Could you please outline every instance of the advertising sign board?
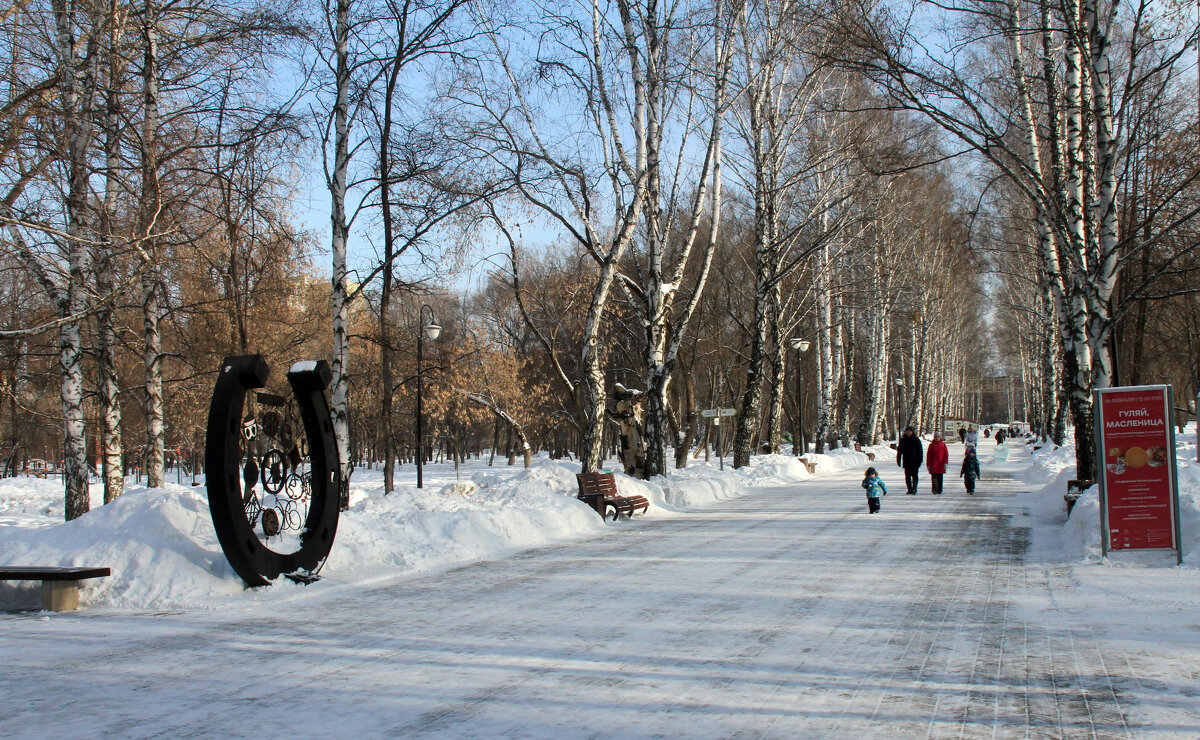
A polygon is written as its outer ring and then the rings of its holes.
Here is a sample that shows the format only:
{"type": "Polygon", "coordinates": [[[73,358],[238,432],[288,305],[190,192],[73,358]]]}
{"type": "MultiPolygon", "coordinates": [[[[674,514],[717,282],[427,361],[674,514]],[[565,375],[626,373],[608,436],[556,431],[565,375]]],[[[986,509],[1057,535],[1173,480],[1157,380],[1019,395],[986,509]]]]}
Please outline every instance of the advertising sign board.
{"type": "Polygon", "coordinates": [[[1174,428],[1171,422],[1172,391],[1170,386],[1140,386],[1102,389],[1094,392],[1096,464],[1100,474],[1102,544],[1105,555],[1110,550],[1176,550],[1178,561],[1183,562],[1180,540],[1174,428]]]}
{"type": "Polygon", "coordinates": [[[942,432],[945,438],[957,437],[958,429],[962,428],[966,429],[974,423],[966,420],[947,418],[943,420],[942,432]]]}

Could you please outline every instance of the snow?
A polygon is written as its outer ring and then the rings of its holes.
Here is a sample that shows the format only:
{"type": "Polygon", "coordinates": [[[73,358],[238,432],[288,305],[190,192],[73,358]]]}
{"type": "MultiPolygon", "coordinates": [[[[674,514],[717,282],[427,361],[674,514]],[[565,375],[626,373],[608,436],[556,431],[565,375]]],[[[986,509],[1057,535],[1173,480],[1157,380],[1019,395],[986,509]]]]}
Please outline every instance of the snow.
{"type": "MultiPolygon", "coordinates": [[[[331,584],[368,583],[401,575],[447,568],[555,543],[605,535],[609,530],[591,509],[576,499],[578,463],[549,460],[543,453],[528,470],[473,461],[456,474],[451,464],[426,465],[427,487],[418,489],[398,470],[396,491],[385,497],[381,470],[359,469],[352,478],[350,507],[340,518],[334,547],[320,575],[331,584]]],[[[10,565],[106,566],[114,575],[83,583],[81,606],[142,612],[175,609],[211,610],[239,603],[290,597],[297,587],[281,579],[271,590],[247,591],[223,556],[211,522],[205,487],[168,483],[161,489],[147,489],[127,480],[127,492],[111,505],[103,506],[101,485],[92,484],[92,511],[75,521],[64,523],[61,485],[57,478],[20,478],[0,479],[0,563],[10,565]]],[[[646,518],[675,517],[744,496],[751,488],[807,481],[815,476],[790,455],[762,455],[740,470],[711,461],[690,461],[688,466],[646,482],[614,471],[619,493],[645,496],[652,502],[646,518]]],[[[816,476],[863,468],[870,464],[867,452],[886,462],[893,453],[888,447],[868,447],[864,453],[842,448],[806,457],[816,465],[816,476]]],[[[640,517],[621,526],[636,526],[640,517]]]]}
{"type": "MultiPolygon", "coordinates": [[[[397,491],[385,497],[381,471],[360,468],[353,478],[350,509],[342,515],[335,544],[321,576],[335,583],[346,584],[444,568],[559,542],[602,536],[610,530],[590,509],[575,498],[577,463],[551,460],[541,454],[529,470],[472,461],[456,474],[448,464],[426,466],[428,486],[418,490],[399,470],[397,491]]],[[[168,484],[157,491],[134,485],[112,505],[100,506],[100,484],[93,484],[93,510],[78,520],[63,524],[61,484],[55,477],[0,479],[0,564],[104,565],[113,569],[113,577],[85,585],[82,605],[140,611],[162,609],[210,609],[232,600],[265,598],[262,591],[249,596],[223,557],[211,524],[204,486],[168,484]]],[[[757,487],[801,483],[873,465],[886,472],[891,469],[893,450],[882,445],[859,452],[843,448],[806,456],[816,473],[791,455],[759,455],[742,469],[696,460],[664,477],[644,482],[615,471],[618,490],[625,495],[645,495],[652,503],[646,519],[680,516],[743,496],[757,487]]],[[[1099,535],[1099,504],[1095,487],[1079,499],[1067,520],[1062,495],[1074,474],[1074,446],[1045,446],[1028,456],[1013,452],[1014,462],[994,462],[996,445],[984,438],[979,449],[985,470],[1003,467],[1025,481],[1028,490],[1014,501],[1014,513],[1032,532],[1031,555],[1045,561],[1120,570],[1130,558],[1121,553],[1101,563],[1099,535]]],[[[1177,436],[1185,572],[1200,567],[1200,465],[1195,462],[1195,425],[1177,436]]],[[[1006,446],[1014,451],[1026,447],[1017,439],[1006,446]]],[[[638,526],[636,519],[621,526],[638,526]]]]}
{"type": "MultiPolygon", "coordinates": [[[[1006,680],[1029,682],[1029,707],[1079,680],[1096,706],[1097,685],[1111,690],[1140,726],[1178,728],[1167,736],[1195,736],[1200,724],[1193,696],[1200,695],[1200,467],[1194,425],[1176,437],[1185,561],[1120,553],[1104,560],[1100,554],[1099,503],[1094,490],[1080,498],[1068,520],[1062,496],[1075,474],[1072,448],[1007,443],[1007,460],[996,457],[993,440],[980,439],[984,479],[977,510],[955,483],[962,445],[952,444],[946,497],[905,497],[893,450],[884,446],[806,455],[815,473],[790,455],[757,455],[747,467],[721,470],[717,461],[690,460],[687,468],[644,482],[615,471],[621,493],[646,495],[653,502],[646,517],[606,524],[575,497],[578,464],[539,456],[529,470],[471,460],[457,472],[450,464],[427,465],[425,489],[415,489],[411,467],[398,469],[398,490],[384,496],[380,470],[358,470],[322,580],[308,587],[282,581],[269,588],[246,590],[219,550],[202,485],[135,486],[111,505],[101,506],[99,483],[93,487],[93,512],[63,524],[61,483],[57,479],[0,479],[0,565],[108,565],[114,574],[84,587],[79,621],[74,615],[44,615],[45,631],[18,615],[0,616],[13,630],[0,649],[45,651],[47,666],[72,661],[73,648],[47,642],[67,634],[88,656],[80,665],[134,671],[118,654],[143,647],[141,630],[165,634],[163,653],[142,654],[164,715],[125,705],[121,716],[168,717],[179,707],[197,723],[195,731],[214,736],[230,729],[218,715],[203,715],[195,703],[229,696],[230,688],[198,677],[197,691],[170,679],[178,658],[199,671],[212,669],[201,649],[178,654],[169,646],[224,633],[226,619],[255,626],[263,655],[286,636],[267,626],[283,613],[336,623],[382,602],[406,611],[436,605],[435,612],[414,614],[418,632],[445,618],[456,636],[390,637],[391,623],[375,621],[362,640],[338,628],[313,637],[310,651],[278,666],[291,674],[304,664],[390,686],[385,657],[407,655],[382,705],[367,696],[363,719],[347,727],[387,732],[388,701],[402,702],[408,718],[446,705],[439,692],[413,693],[412,670],[439,672],[462,706],[503,712],[504,704],[480,704],[472,696],[489,696],[525,678],[535,697],[564,689],[555,679],[578,669],[618,694],[627,687],[630,707],[642,707],[642,692],[679,684],[682,698],[702,705],[749,695],[726,675],[763,684],[747,706],[759,707],[773,692],[787,686],[790,703],[770,711],[777,725],[755,725],[754,712],[709,718],[717,724],[681,727],[639,715],[616,714],[628,735],[789,736],[797,721],[828,721],[833,736],[889,735],[866,711],[861,722],[839,702],[970,717],[955,689],[987,650],[987,629],[970,627],[990,619],[1016,626],[1016,643],[1001,643],[1004,661],[1041,659],[1033,654],[1046,647],[1056,672],[1073,661],[1079,676],[1047,684],[1031,669],[1006,680]],[[974,558],[966,549],[955,567],[906,568],[908,557],[958,545],[946,536],[969,536],[978,547],[1010,529],[1012,541],[1028,541],[1011,582],[1004,564],[1011,554],[974,558]],[[564,640],[568,648],[541,648],[522,643],[520,632],[495,632],[491,626],[526,622],[532,615],[522,598],[544,601],[551,624],[537,633],[564,640]],[[633,567],[634,578],[611,588],[578,580],[574,552],[633,567]],[[879,517],[856,517],[865,510],[858,482],[867,466],[877,467],[892,491],[879,517]],[[575,613],[628,614],[615,633],[627,635],[594,655],[608,634],[591,635],[572,626],[575,613]],[[680,562],[718,575],[709,594],[677,580],[680,562]],[[907,665],[945,666],[946,680],[902,684],[907,665]],[[471,614],[476,595],[535,588],[524,597],[487,598],[497,611],[471,614]],[[489,576],[488,561],[534,574],[517,584],[510,568],[489,576]],[[440,592],[440,573],[462,568],[453,590],[440,592]],[[167,623],[131,621],[148,614],[172,613],[167,623]],[[618,555],[603,547],[607,537],[622,544],[618,555]],[[1012,480],[1002,492],[987,481],[1012,480]]],[[[907,726],[915,736],[968,734],[988,727],[944,726],[918,716],[907,726]]],[[[497,719],[479,731],[526,736],[533,720],[497,719]]],[[[41,702],[36,685],[0,680],[0,687],[41,702]]],[[[562,712],[560,722],[597,713],[598,722],[608,705],[562,712]]],[[[999,702],[1021,686],[999,683],[982,692],[999,702]]],[[[254,644],[231,637],[236,655],[260,655],[254,644]]],[[[311,733],[338,731],[315,714],[311,733]]],[[[19,653],[27,671],[43,652],[19,653]]],[[[67,734],[88,734],[86,725],[57,726],[67,734]]],[[[512,703],[513,711],[529,711],[537,699],[512,703]]],[[[279,676],[295,690],[303,677],[279,676]]],[[[995,677],[1011,663],[988,665],[995,677]]]]}
{"type": "MultiPolygon", "coordinates": [[[[606,526],[594,512],[576,498],[578,464],[548,460],[543,454],[530,469],[485,466],[481,461],[464,467],[465,480],[458,480],[451,465],[426,466],[427,487],[418,489],[399,472],[397,490],[385,497],[381,471],[359,469],[352,479],[350,507],[340,518],[335,544],[320,576],[333,584],[366,583],[392,577],[503,557],[516,551],[606,534],[606,526]]],[[[64,523],[61,483],[56,479],[21,478],[0,479],[0,564],[15,565],[105,566],[112,569],[112,577],[86,582],[81,591],[81,605],[136,611],[220,608],[232,603],[287,598],[297,588],[281,579],[273,589],[247,592],[223,556],[212,525],[204,486],[169,484],[157,490],[131,485],[115,503],[103,507],[100,484],[92,486],[92,511],[77,520],[64,523]]],[[[758,465],[746,474],[701,463],[647,482],[616,472],[618,491],[626,495],[642,494],[651,500],[650,518],[668,517],[745,495],[747,483],[766,479],[758,465]]]]}

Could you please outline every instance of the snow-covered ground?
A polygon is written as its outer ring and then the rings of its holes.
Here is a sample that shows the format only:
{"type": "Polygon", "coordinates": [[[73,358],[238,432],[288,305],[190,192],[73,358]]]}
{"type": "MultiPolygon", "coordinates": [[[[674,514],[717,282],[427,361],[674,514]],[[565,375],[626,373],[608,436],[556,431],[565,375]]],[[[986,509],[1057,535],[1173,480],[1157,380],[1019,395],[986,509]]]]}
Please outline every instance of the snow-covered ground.
{"type": "MultiPolygon", "coordinates": [[[[416,489],[414,468],[398,467],[396,492],[384,497],[382,471],[358,469],[353,478],[350,510],[342,515],[333,550],[321,574],[326,581],[342,584],[362,583],[483,560],[553,543],[605,535],[612,530],[575,498],[578,464],[539,457],[529,470],[470,459],[458,472],[450,464],[427,464],[424,489],[416,489]]],[[[282,580],[274,589],[247,591],[224,558],[211,525],[204,486],[169,484],[162,490],[131,486],[113,505],[101,506],[101,485],[92,485],[93,510],[77,521],[64,524],[61,485],[57,478],[0,478],[0,565],[103,565],[113,569],[113,577],[88,583],[82,591],[82,606],[135,611],[213,608],[239,602],[270,600],[274,593],[304,590],[282,580]]],[[[1074,446],[1046,446],[1031,455],[1014,454],[1012,462],[992,464],[994,441],[981,439],[980,458],[986,473],[999,469],[1023,479],[1028,489],[1011,503],[1019,525],[1032,529],[1032,556],[1040,561],[1076,565],[1080,603],[1101,607],[1120,594],[1140,593],[1139,600],[1160,605],[1165,620],[1200,604],[1200,475],[1194,423],[1176,437],[1185,561],[1182,568],[1155,567],[1147,580],[1145,568],[1167,560],[1119,554],[1102,563],[1100,553],[1099,502],[1095,486],[1080,499],[1067,521],[1062,495],[1074,474],[1074,446]]],[[[744,470],[698,460],[655,481],[641,481],[616,472],[620,492],[645,495],[653,502],[646,518],[681,516],[745,494],[754,487],[802,482],[873,465],[865,453],[842,449],[807,457],[817,465],[815,475],[789,455],[757,455],[744,470]]],[[[889,447],[869,448],[882,472],[894,470],[889,447]]],[[[957,477],[953,468],[947,475],[947,490],[955,490],[957,477]]],[[[1026,450],[1020,440],[1008,444],[1009,450],[1026,450]]],[[[638,526],[639,517],[620,526],[638,526]]],[[[1139,619],[1132,626],[1158,623],[1139,619]]]]}
{"type": "Polygon", "coordinates": [[[576,465],[540,458],[532,468],[429,466],[424,491],[411,487],[412,468],[400,470],[400,489],[385,498],[379,471],[360,470],[321,582],[246,590],[226,564],[212,530],[202,486],[136,491],[65,525],[57,482],[23,478],[0,481],[0,564],[108,565],[114,576],[85,589],[80,613],[0,615],[0,654],[10,655],[0,693],[0,735],[175,734],[285,736],[350,732],[454,737],[725,736],[746,732],[762,737],[1200,736],[1200,678],[1200,477],[1194,426],[1177,438],[1185,561],[1122,555],[1100,559],[1096,493],[1083,496],[1068,521],[1062,497],[1072,471],[1072,451],[1008,443],[1009,461],[997,462],[992,440],[981,440],[982,481],[978,497],[965,497],[956,473],[962,445],[953,444],[945,497],[930,497],[924,473],[919,497],[908,497],[888,448],[821,455],[814,475],[789,456],[760,456],[742,471],[699,461],[650,483],[617,475],[620,490],[652,498],[648,516],[608,525],[574,498],[576,465]],[[891,490],[880,516],[868,517],[858,482],[868,464],[877,466],[891,490]],[[276,696],[250,690],[263,671],[275,677],[276,696]],[[73,668],[62,692],[49,677],[63,664],[73,668]],[[229,702],[250,711],[225,717],[212,703],[229,702]]]}
{"type": "MultiPolygon", "coordinates": [[[[359,468],[352,479],[351,506],[340,518],[335,544],[321,574],[326,585],[364,583],[486,559],[552,543],[601,536],[610,531],[594,512],[576,498],[578,464],[540,456],[531,468],[486,465],[486,459],[471,460],[456,472],[452,464],[427,464],[422,489],[415,488],[415,467],[399,467],[395,492],[384,496],[382,470],[359,468]]],[[[282,580],[272,589],[247,591],[224,557],[211,524],[205,487],[168,483],[164,489],[148,489],[132,484],[115,503],[102,507],[102,485],[92,484],[92,511],[74,522],[64,523],[61,483],[55,478],[16,477],[0,480],[0,565],[109,566],[113,576],[83,584],[81,605],[132,611],[223,608],[233,604],[288,598],[305,589],[282,580]]],[[[758,456],[742,471],[697,459],[666,477],[644,482],[616,472],[619,492],[646,495],[652,503],[646,518],[677,516],[743,495],[753,486],[808,479],[807,468],[790,456],[758,456]]],[[[837,449],[826,455],[811,456],[821,474],[866,465],[866,454],[837,449]]],[[[636,526],[640,517],[621,526],[636,526]]]]}

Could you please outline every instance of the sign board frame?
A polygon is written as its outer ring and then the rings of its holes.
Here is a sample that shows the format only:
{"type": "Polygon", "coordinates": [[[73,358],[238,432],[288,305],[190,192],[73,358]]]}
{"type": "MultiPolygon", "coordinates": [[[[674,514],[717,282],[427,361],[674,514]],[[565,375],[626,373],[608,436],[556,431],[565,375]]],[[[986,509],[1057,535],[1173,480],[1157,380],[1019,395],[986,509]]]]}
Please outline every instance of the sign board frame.
{"type": "Polygon", "coordinates": [[[1183,559],[1178,489],[1175,430],[1173,422],[1173,388],[1167,385],[1117,387],[1094,390],[1093,396],[1094,452],[1100,490],[1101,538],[1102,552],[1105,557],[1113,550],[1174,551],[1180,565],[1183,559]],[[1170,526],[1170,544],[1151,544],[1162,541],[1162,526],[1170,526]],[[1153,533],[1147,527],[1150,514],[1157,517],[1153,533]],[[1112,534],[1119,532],[1124,535],[1122,543],[1114,543],[1112,534]],[[1141,526],[1136,535],[1128,534],[1128,525],[1141,526]],[[1140,539],[1144,544],[1131,544],[1132,538],[1140,539]],[[1136,456],[1132,459],[1125,459],[1130,451],[1136,456]],[[1163,513],[1164,503],[1169,511],[1163,513]]]}
{"type": "Polygon", "coordinates": [[[951,418],[947,417],[942,419],[941,428],[942,436],[957,436],[957,430],[961,427],[965,428],[975,424],[968,420],[951,418]]]}

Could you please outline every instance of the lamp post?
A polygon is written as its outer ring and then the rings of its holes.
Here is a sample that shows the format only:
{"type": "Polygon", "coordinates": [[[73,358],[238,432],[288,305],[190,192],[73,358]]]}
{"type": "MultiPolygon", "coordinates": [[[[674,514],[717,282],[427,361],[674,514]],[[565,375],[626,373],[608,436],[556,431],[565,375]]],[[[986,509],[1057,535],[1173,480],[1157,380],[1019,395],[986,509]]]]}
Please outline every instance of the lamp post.
{"type": "Polygon", "coordinates": [[[797,383],[797,390],[796,397],[797,405],[796,428],[794,434],[794,452],[798,458],[806,453],[806,441],[804,435],[801,362],[803,353],[811,346],[808,340],[797,338],[791,338],[788,343],[797,353],[796,371],[797,383]]]}
{"type": "Polygon", "coordinates": [[[421,306],[419,317],[420,326],[417,333],[417,369],[416,422],[417,474],[417,488],[423,488],[423,416],[422,393],[422,337],[427,336],[431,341],[437,339],[441,331],[441,327],[435,321],[434,314],[432,308],[426,304],[421,306]],[[424,319],[426,310],[430,313],[427,324],[424,319]]]}
{"type": "Polygon", "coordinates": [[[899,390],[897,392],[896,397],[897,445],[902,435],[901,428],[901,413],[902,393],[905,386],[903,378],[897,377],[894,381],[899,390]]]}

